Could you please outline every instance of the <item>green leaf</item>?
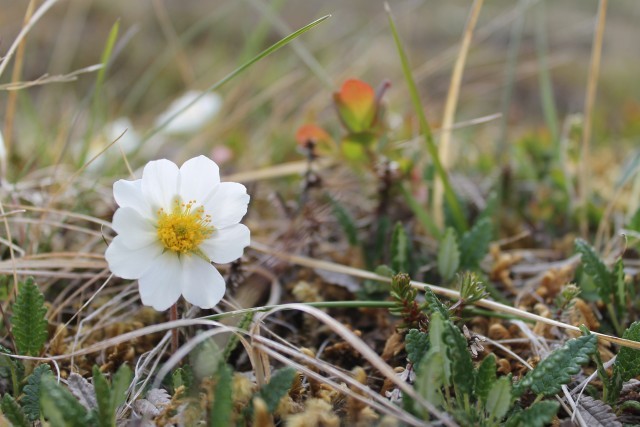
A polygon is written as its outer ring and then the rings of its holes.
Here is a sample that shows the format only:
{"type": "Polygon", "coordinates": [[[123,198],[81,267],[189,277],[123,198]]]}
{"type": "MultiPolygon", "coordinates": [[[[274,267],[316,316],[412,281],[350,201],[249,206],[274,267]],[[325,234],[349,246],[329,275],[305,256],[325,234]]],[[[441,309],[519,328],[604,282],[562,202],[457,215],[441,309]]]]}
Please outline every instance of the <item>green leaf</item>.
{"type": "Polygon", "coordinates": [[[409,243],[405,229],[401,222],[397,222],[393,231],[391,245],[391,260],[392,268],[397,272],[402,272],[409,273],[409,243]]]}
{"type": "Polygon", "coordinates": [[[436,240],[442,235],[440,230],[424,207],[416,200],[409,189],[401,185],[400,189],[405,200],[408,206],[427,232],[428,231],[436,240]]]}
{"type": "Polygon", "coordinates": [[[22,409],[15,400],[10,394],[6,393],[3,397],[0,407],[5,418],[10,421],[12,426],[19,427],[29,427],[30,423],[22,409]]]}
{"type": "Polygon", "coordinates": [[[640,208],[638,208],[630,220],[628,226],[626,227],[633,231],[640,232],[640,208]]]}
{"type": "Polygon", "coordinates": [[[476,222],[470,230],[463,234],[459,244],[460,252],[460,265],[462,269],[467,269],[472,270],[478,268],[479,264],[487,253],[493,234],[493,226],[490,218],[483,218],[476,222]]]}
{"type": "Polygon", "coordinates": [[[456,397],[461,405],[465,399],[469,399],[473,394],[475,379],[475,372],[473,364],[466,339],[458,328],[452,322],[445,322],[443,334],[443,340],[446,345],[446,354],[451,363],[451,377],[453,385],[456,391],[456,397]]]}
{"type": "Polygon", "coordinates": [[[478,368],[476,375],[475,394],[478,399],[484,404],[486,403],[488,394],[497,378],[496,373],[497,367],[496,362],[496,358],[494,354],[489,354],[482,362],[478,368]]]}
{"type": "Polygon", "coordinates": [[[29,278],[19,286],[19,291],[15,302],[13,306],[12,330],[19,353],[23,355],[37,356],[48,337],[47,326],[47,321],[45,317],[47,310],[44,304],[44,297],[34,282],[33,278],[29,278]]]}
{"type": "Polygon", "coordinates": [[[115,424],[115,414],[111,412],[111,390],[108,382],[104,376],[100,371],[98,365],[93,365],[93,384],[95,392],[97,404],[98,404],[98,415],[99,425],[102,427],[109,427],[115,424]]]}
{"type": "Polygon", "coordinates": [[[172,377],[172,382],[174,393],[181,385],[188,389],[190,389],[194,382],[193,372],[189,365],[178,368],[173,372],[172,377]]]}
{"type": "Polygon", "coordinates": [[[40,392],[42,377],[46,375],[48,376],[52,375],[51,370],[48,364],[41,364],[36,367],[27,379],[27,383],[22,390],[24,394],[20,400],[27,418],[31,421],[37,421],[40,417],[40,392]]]}
{"type": "Polygon", "coordinates": [[[615,281],[615,285],[613,288],[615,298],[616,306],[616,314],[618,318],[622,318],[626,311],[626,306],[627,292],[625,280],[624,265],[622,258],[618,258],[613,267],[611,275],[615,281]]]}
{"type": "MultiPolygon", "coordinates": [[[[614,375],[619,372],[623,381],[627,381],[630,379],[640,375],[640,350],[625,347],[621,347],[614,364],[614,375]]],[[[640,342],[640,321],[636,321],[623,333],[623,338],[638,342],[640,342]]]]}
{"type": "Polygon", "coordinates": [[[129,366],[123,363],[112,378],[111,389],[111,410],[115,413],[118,407],[124,403],[126,399],[128,390],[132,380],[133,374],[129,366]]]}
{"type": "Polygon", "coordinates": [[[552,401],[541,401],[536,403],[535,403],[525,410],[516,413],[507,420],[506,427],[543,427],[551,423],[559,408],[559,403],[552,401]]]}
{"type": "Polygon", "coordinates": [[[414,386],[418,394],[428,401],[435,405],[440,406],[444,401],[441,390],[445,382],[444,374],[445,376],[445,362],[441,353],[436,351],[429,351],[425,357],[421,361],[416,373],[416,378],[414,386]]]}
{"type": "Polygon", "coordinates": [[[233,425],[232,420],[233,403],[232,394],[233,372],[230,366],[223,362],[216,373],[217,381],[215,386],[214,397],[209,419],[209,427],[224,427],[233,425]]]}
{"type": "Polygon", "coordinates": [[[576,239],[575,244],[576,251],[581,254],[582,265],[584,272],[591,276],[595,284],[600,297],[605,304],[609,304],[611,299],[610,297],[613,290],[613,283],[616,281],[612,274],[596,253],[595,250],[582,239],[576,239]]]}
{"type": "Polygon", "coordinates": [[[91,418],[87,411],[74,397],[68,390],[56,382],[55,377],[44,375],[41,381],[41,396],[40,401],[42,413],[52,427],[85,427],[92,424],[90,422],[91,418]]]}
{"type": "Polygon", "coordinates": [[[595,335],[589,334],[575,339],[571,339],[560,348],[556,350],[538,364],[533,370],[528,372],[524,378],[514,386],[514,396],[518,397],[522,395],[526,389],[530,388],[532,392],[538,395],[551,396],[561,391],[561,386],[570,382],[571,376],[580,372],[581,366],[589,361],[589,357],[597,350],[597,339],[595,335]]]}
{"type": "Polygon", "coordinates": [[[429,335],[416,329],[410,329],[405,337],[405,345],[408,360],[413,364],[417,366],[422,358],[427,352],[429,348],[429,335]]]}
{"type": "Polygon", "coordinates": [[[114,375],[111,385],[100,371],[98,366],[94,365],[93,370],[93,384],[95,391],[98,407],[99,423],[101,427],[114,427],[116,424],[116,409],[126,400],[126,393],[130,384],[132,374],[130,368],[126,365],[122,365],[114,375]]]}
{"type": "Polygon", "coordinates": [[[433,292],[429,287],[424,287],[425,296],[425,300],[428,307],[431,313],[439,313],[444,319],[449,320],[449,313],[448,309],[444,306],[433,292]]]}
{"type": "Polygon", "coordinates": [[[437,261],[438,271],[440,275],[445,281],[450,281],[460,266],[460,252],[458,246],[455,229],[448,227],[443,238],[441,239],[438,251],[437,261]]]}
{"type": "Polygon", "coordinates": [[[357,246],[359,241],[358,236],[358,230],[355,222],[353,218],[343,205],[333,198],[334,197],[329,196],[329,201],[332,207],[333,213],[335,217],[345,233],[348,241],[351,246],[357,246]]]}
{"type": "Polygon", "coordinates": [[[257,395],[265,401],[269,413],[273,413],[277,407],[280,401],[289,391],[297,374],[295,369],[288,367],[279,370],[272,376],[271,381],[260,390],[257,395]]]}
{"type": "Polygon", "coordinates": [[[511,382],[510,377],[504,376],[494,382],[487,396],[485,407],[485,411],[492,420],[500,420],[504,417],[511,406],[512,401],[511,382]]]}
{"type": "Polygon", "coordinates": [[[448,325],[448,319],[445,319],[440,312],[434,312],[431,317],[429,325],[429,342],[430,348],[429,353],[434,352],[441,354],[443,378],[444,385],[448,387],[451,383],[451,362],[447,355],[447,347],[443,339],[443,334],[447,323],[448,325]]]}

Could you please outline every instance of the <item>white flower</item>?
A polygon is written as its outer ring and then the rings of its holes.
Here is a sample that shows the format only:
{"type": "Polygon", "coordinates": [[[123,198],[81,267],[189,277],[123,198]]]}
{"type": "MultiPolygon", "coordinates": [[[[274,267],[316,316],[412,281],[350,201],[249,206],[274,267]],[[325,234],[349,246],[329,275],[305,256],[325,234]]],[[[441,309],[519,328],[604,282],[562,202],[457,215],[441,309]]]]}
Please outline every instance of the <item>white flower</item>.
{"type": "Polygon", "coordinates": [[[166,111],[159,115],[154,123],[156,127],[165,124],[165,122],[200,97],[198,100],[170,121],[161,131],[166,134],[178,134],[193,133],[198,131],[217,115],[222,105],[222,98],[216,93],[204,93],[197,91],[188,91],[182,96],[170,104],[166,111]]]}
{"type": "Polygon", "coordinates": [[[117,276],[127,279],[137,279],[142,302],[160,311],[167,309],[177,301],[182,294],[187,301],[202,308],[211,308],[219,302],[225,293],[225,283],[223,277],[211,263],[229,263],[241,257],[244,249],[250,242],[250,233],[247,227],[239,222],[246,213],[249,199],[246,189],[242,184],[230,182],[221,183],[217,164],[203,155],[184,162],[180,169],[172,162],[165,159],[149,162],[143,170],[142,178],[134,181],[120,180],[114,184],[114,196],[119,207],[114,214],[112,226],[118,234],[108,247],[105,256],[111,270],[117,276]]]}

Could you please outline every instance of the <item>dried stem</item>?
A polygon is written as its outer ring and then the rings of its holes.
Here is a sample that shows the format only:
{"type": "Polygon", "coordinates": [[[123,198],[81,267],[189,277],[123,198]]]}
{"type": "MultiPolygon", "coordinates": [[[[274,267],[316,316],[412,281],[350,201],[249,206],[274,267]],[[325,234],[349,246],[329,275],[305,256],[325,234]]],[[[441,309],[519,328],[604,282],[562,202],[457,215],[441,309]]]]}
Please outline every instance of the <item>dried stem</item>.
{"type": "Polygon", "coordinates": [[[592,117],[600,69],[602,46],[606,19],[606,15],[608,0],[600,0],[599,5],[597,26],[594,34],[586,96],[584,110],[584,123],[581,148],[581,156],[579,166],[579,201],[578,205],[581,209],[580,220],[580,232],[584,238],[588,238],[588,217],[587,206],[590,192],[589,187],[590,144],[592,128],[592,117]]]}
{"type": "MultiPolygon", "coordinates": [[[[472,7],[462,40],[459,53],[454,66],[450,83],[448,95],[446,101],[442,126],[443,130],[441,136],[439,146],[439,151],[440,157],[443,167],[447,170],[452,164],[450,144],[451,138],[451,130],[453,125],[465,65],[474,30],[483,4],[483,0],[475,0],[472,7]]],[[[441,226],[444,224],[443,207],[444,188],[441,179],[435,179],[433,213],[435,223],[441,226]]]]}

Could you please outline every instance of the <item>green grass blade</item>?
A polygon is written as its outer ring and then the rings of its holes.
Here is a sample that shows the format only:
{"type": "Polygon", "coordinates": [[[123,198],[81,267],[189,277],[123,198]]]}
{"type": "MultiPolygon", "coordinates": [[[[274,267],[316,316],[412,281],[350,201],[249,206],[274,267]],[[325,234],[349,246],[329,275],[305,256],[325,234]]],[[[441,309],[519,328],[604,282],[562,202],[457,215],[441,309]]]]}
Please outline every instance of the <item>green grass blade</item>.
{"type": "Polygon", "coordinates": [[[409,91],[414,108],[418,116],[422,133],[423,133],[428,151],[431,157],[437,174],[442,181],[446,200],[452,213],[455,222],[458,229],[463,231],[467,229],[467,222],[449,180],[447,172],[444,168],[440,160],[437,147],[434,140],[431,130],[426,118],[417,87],[414,80],[409,62],[405,52],[389,7],[387,3],[384,4],[387,11],[389,23],[397,50],[400,58],[405,79],[409,87],[409,91]]]}
{"type": "Polygon", "coordinates": [[[174,119],[200,100],[206,93],[215,91],[236,77],[252,65],[268,55],[285,46],[293,40],[315,27],[332,15],[327,15],[310,23],[280,40],[263,51],[228,74],[223,78],[209,87],[201,94],[190,103],[177,112],[162,123],[149,131],[142,139],[141,144],[147,141],[164,128],[174,119]]]}
{"type": "Polygon", "coordinates": [[[119,32],[120,21],[118,19],[111,29],[101,56],[101,61],[102,67],[97,73],[95,86],[92,96],[93,97],[92,102],[91,115],[88,128],[85,135],[84,144],[78,164],[80,166],[84,164],[89,151],[91,141],[95,123],[99,114],[100,104],[100,97],[106,76],[107,66],[112,55],[114,47],[116,43],[119,32]]]}
{"type": "Polygon", "coordinates": [[[440,239],[442,234],[440,230],[424,207],[417,201],[408,189],[404,185],[401,188],[402,195],[404,196],[406,202],[413,213],[425,229],[436,239],[440,239]]]}

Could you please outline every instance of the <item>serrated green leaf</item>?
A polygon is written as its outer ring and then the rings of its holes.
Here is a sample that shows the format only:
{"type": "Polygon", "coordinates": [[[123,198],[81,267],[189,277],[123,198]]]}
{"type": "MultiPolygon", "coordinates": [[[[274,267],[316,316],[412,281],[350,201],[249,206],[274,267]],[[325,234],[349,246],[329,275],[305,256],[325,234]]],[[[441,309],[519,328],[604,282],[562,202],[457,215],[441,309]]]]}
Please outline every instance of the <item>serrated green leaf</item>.
{"type": "Polygon", "coordinates": [[[561,386],[569,383],[572,375],[579,373],[582,365],[588,362],[590,357],[597,350],[597,339],[595,335],[589,334],[575,339],[571,339],[560,348],[551,353],[548,357],[541,361],[533,370],[528,372],[524,378],[514,386],[514,396],[519,397],[526,389],[530,388],[533,393],[546,396],[553,395],[561,391],[561,386]]]}
{"type": "Polygon", "coordinates": [[[497,368],[496,362],[496,358],[494,354],[489,354],[482,362],[479,367],[476,375],[475,394],[478,399],[484,404],[486,403],[488,394],[497,378],[496,372],[497,368]]]}
{"type": "MultiPolygon", "coordinates": [[[[619,372],[623,381],[627,381],[630,379],[640,375],[640,351],[638,350],[626,347],[622,347],[617,356],[614,366],[614,373],[619,372]]],[[[636,321],[623,333],[623,338],[638,342],[640,342],[640,321],[636,321]]]]}
{"type": "Polygon", "coordinates": [[[86,410],[74,397],[68,390],[56,382],[54,377],[44,375],[41,380],[41,396],[40,401],[42,413],[52,427],[85,427],[91,424],[91,417],[86,410]]]}
{"type": "Polygon", "coordinates": [[[358,230],[355,222],[353,218],[343,205],[329,195],[329,200],[332,207],[333,213],[334,216],[344,231],[348,241],[351,246],[357,246],[359,241],[358,234],[358,230]]]}
{"type": "Polygon", "coordinates": [[[451,362],[447,355],[447,348],[443,338],[443,333],[448,320],[445,320],[440,312],[434,312],[431,317],[429,325],[429,342],[430,348],[429,353],[433,352],[441,354],[443,377],[444,386],[449,387],[451,384],[451,362]]]}
{"type": "Polygon", "coordinates": [[[27,417],[31,421],[37,421],[40,417],[40,386],[43,376],[48,375],[52,375],[51,370],[48,364],[41,364],[35,368],[31,374],[27,379],[27,382],[23,389],[24,394],[20,400],[22,406],[27,417]]]}
{"type": "Polygon", "coordinates": [[[597,289],[598,294],[605,304],[610,304],[610,297],[613,291],[613,283],[616,281],[612,274],[596,253],[595,251],[588,243],[581,239],[576,239],[575,244],[576,251],[580,253],[583,271],[590,276],[591,276],[597,289]]]}
{"type": "Polygon", "coordinates": [[[93,384],[98,405],[98,418],[100,427],[109,427],[115,424],[115,415],[111,411],[111,390],[108,382],[100,370],[98,366],[94,365],[93,368],[93,384]]]}
{"type": "Polygon", "coordinates": [[[445,381],[444,377],[445,369],[444,371],[445,362],[441,353],[436,351],[429,351],[425,357],[421,361],[417,371],[414,386],[419,395],[436,406],[440,406],[443,402],[442,389],[445,381]]]}
{"type": "Polygon", "coordinates": [[[98,419],[100,427],[114,427],[116,424],[116,409],[126,400],[126,392],[130,384],[132,374],[130,368],[126,365],[121,365],[117,372],[113,376],[111,385],[100,371],[98,366],[93,366],[93,384],[98,405],[98,419]]]}
{"type": "Polygon", "coordinates": [[[212,405],[209,420],[209,427],[224,427],[233,425],[232,420],[233,403],[232,394],[233,372],[230,366],[225,363],[220,366],[217,372],[217,381],[215,387],[213,404],[212,405]]]}
{"type": "Polygon", "coordinates": [[[429,287],[424,287],[425,297],[425,301],[429,310],[432,314],[439,313],[444,319],[449,320],[449,312],[448,310],[437,297],[429,287]]]}
{"type": "Polygon", "coordinates": [[[487,396],[485,407],[485,410],[490,419],[499,421],[504,417],[511,406],[512,401],[511,382],[511,378],[503,376],[494,382],[487,396]]]}
{"type": "Polygon", "coordinates": [[[15,400],[10,394],[6,393],[3,397],[2,401],[0,405],[3,414],[6,419],[10,421],[12,426],[19,427],[29,427],[30,423],[22,409],[15,400]]]}
{"type": "Polygon", "coordinates": [[[26,281],[20,284],[18,294],[15,302],[13,306],[12,329],[18,351],[22,355],[26,355],[37,356],[48,337],[46,314],[47,310],[44,304],[44,297],[34,282],[33,278],[28,278],[26,281]]]}
{"type": "Polygon", "coordinates": [[[440,275],[445,281],[450,281],[460,266],[460,252],[458,246],[456,233],[453,228],[449,227],[441,240],[439,246],[437,260],[438,271],[440,275]]]}
{"type": "Polygon", "coordinates": [[[267,406],[269,413],[273,413],[277,407],[280,401],[289,391],[297,374],[295,369],[288,367],[276,371],[272,377],[270,382],[263,387],[258,393],[258,396],[264,400],[267,406]]]}
{"type": "Polygon", "coordinates": [[[416,329],[410,329],[405,337],[405,345],[408,360],[413,364],[417,366],[422,358],[427,352],[429,348],[429,335],[416,329]]]}
{"type": "Polygon", "coordinates": [[[616,304],[616,314],[620,319],[626,312],[626,303],[627,293],[625,280],[624,265],[622,258],[620,256],[617,260],[613,267],[611,275],[615,282],[615,286],[613,287],[616,304]]]}
{"type": "Polygon", "coordinates": [[[409,273],[409,267],[410,263],[409,258],[409,243],[407,235],[403,225],[401,222],[397,222],[394,228],[392,237],[391,248],[391,254],[392,268],[397,272],[402,272],[409,273]]]}
{"type": "Polygon", "coordinates": [[[469,350],[467,341],[460,330],[452,322],[445,322],[443,333],[443,340],[446,346],[446,354],[451,363],[451,377],[453,385],[456,391],[456,398],[461,406],[464,399],[469,399],[473,394],[475,379],[475,372],[469,350]]]}
{"type": "Polygon", "coordinates": [[[507,420],[506,427],[543,427],[551,423],[559,408],[559,403],[552,401],[543,401],[535,403],[525,410],[516,413],[507,420]]]}
{"type": "Polygon", "coordinates": [[[482,218],[474,224],[472,228],[463,235],[459,242],[460,258],[460,268],[472,270],[477,268],[479,264],[487,253],[493,234],[493,226],[490,218],[482,218]]]}

